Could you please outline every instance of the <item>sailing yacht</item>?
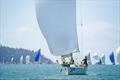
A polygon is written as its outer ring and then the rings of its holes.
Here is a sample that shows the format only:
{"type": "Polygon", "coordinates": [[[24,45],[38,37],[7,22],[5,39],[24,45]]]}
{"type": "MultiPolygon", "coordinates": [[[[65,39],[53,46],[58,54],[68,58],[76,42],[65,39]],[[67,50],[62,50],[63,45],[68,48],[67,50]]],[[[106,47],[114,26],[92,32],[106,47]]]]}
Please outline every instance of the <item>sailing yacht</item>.
{"type": "Polygon", "coordinates": [[[21,56],[20,59],[20,63],[23,64],[23,56],[21,56]]]}
{"type": "Polygon", "coordinates": [[[115,65],[115,61],[114,52],[111,52],[109,56],[109,58],[112,64],[115,65]]]}
{"type": "Polygon", "coordinates": [[[119,64],[120,66],[120,46],[119,46],[116,51],[117,57],[116,55],[117,64],[119,64]]]}
{"type": "Polygon", "coordinates": [[[98,55],[98,53],[94,53],[93,57],[96,62],[94,63],[96,64],[100,64],[98,65],[105,64],[105,54],[100,55],[102,56],[98,55]]]}
{"type": "Polygon", "coordinates": [[[30,64],[30,55],[27,55],[26,58],[26,64],[30,64]]]}
{"type": "Polygon", "coordinates": [[[11,58],[11,63],[13,63],[14,59],[14,57],[11,58]]]}
{"type": "Polygon", "coordinates": [[[35,62],[38,63],[42,63],[40,62],[41,54],[41,50],[39,48],[39,50],[35,52],[35,62]]]}
{"type": "Polygon", "coordinates": [[[92,63],[91,60],[91,56],[89,51],[86,56],[87,56],[88,64],[89,65],[93,64],[92,63]]]}
{"type": "Polygon", "coordinates": [[[77,25],[76,16],[76,0],[37,0],[36,3],[36,10],[37,20],[41,31],[48,45],[50,51],[53,55],[57,56],[61,56],[62,64],[62,72],[68,75],[81,74],[86,74],[87,70],[87,66],[75,66],[72,54],[75,53],[79,52],[78,38],[77,33],[77,28],[76,23],[77,25]],[[67,63],[65,57],[69,57],[69,61],[67,63]]]}
{"type": "Polygon", "coordinates": [[[101,59],[100,57],[101,63],[101,64],[105,64],[105,54],[102,54],[101,59]]]}
{"type": "Polygon", "coordinates": [[[98,54],[99,53],[94,53],[93,56],[93,58],[95,62],[94,64],[100,64],[101,62],[100,58],[98,54]]]}

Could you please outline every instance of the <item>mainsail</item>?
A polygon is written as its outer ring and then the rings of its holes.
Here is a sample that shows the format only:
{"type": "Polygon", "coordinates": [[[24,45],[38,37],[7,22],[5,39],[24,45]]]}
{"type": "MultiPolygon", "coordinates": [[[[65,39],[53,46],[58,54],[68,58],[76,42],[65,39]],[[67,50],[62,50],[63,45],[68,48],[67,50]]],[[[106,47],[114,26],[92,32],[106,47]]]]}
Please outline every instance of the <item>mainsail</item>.
{"type": "Polygon", "coordinates": [[[76,50],[76,51],[79,50],[78,45],[77,33],[76,26],[76,0],[38,0],[36,3],[36,10],[38,23],[41,31],[45,38],[49,48],[50,52],[55,55],[65,55],[71,53],[76,50]]]}
{"type": "Polygon", "coordinates": [[[35,52],[35,60],[37,63],[40,59],[41,55],[41,50],[39,48],[39,50],[35,52]]]}
{"type": "Polygon", "coordinates": [[[115,65],[114,53],[115,52],[111,52],[109,57],[112,64],[115,65]]]}

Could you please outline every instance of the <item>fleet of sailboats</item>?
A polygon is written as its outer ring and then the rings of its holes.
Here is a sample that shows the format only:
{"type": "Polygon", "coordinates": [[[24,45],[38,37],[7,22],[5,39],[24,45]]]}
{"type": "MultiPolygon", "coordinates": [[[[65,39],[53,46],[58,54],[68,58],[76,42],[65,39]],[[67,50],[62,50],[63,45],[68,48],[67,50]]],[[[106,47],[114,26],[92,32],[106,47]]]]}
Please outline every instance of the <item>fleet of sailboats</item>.
{"type": "MultiPolygon", "coordinates": [[[[106,57],[105,54],[100,53],[103,55],[99,56],[98,53],[94,53],[95,54],[91,57],[91,55],[92,53],[88,52],[86,56],[87,58],[88,65],[96,64],[100,64],[98,65],[102,64],[106,64],[105,61],[106,61],[106,57]],[[94,60],[93,61],[90,59],[93,58],[94,60]],[[93,63],[94,62],[96,63],[93,63]]],[[[119,47],[116,49],[116,57],[114,52],[112,52],[109,54],[109,58],[110,62],[114,65],[117,64],[115,65],[120,65],[120,47],[119,47]]],[[[34,59],[35,63],[41,63],[41,49],[40,49],[33,54],[35,54],[35,58],[34,59]]],[[[71,54],[67,55],[69,54],[61,56],[62,61],[67,61],[68,64],[72,59],[73,61],[72,52],[71,54]]],[[[27,55],[25,59],[26,60],[26,64],[29,64],[30,62],[30,55],[27,55]]],[[[23,64],[24,63],[23,56],[22,54],[20,57],[20,64],[23,64]]],[[[13,65],[14,62],[14,57],[11,57],[11,60],[10,60],[13,65]]],[[[4,63],[4,58],[3,60],[3,65],[4,63]]]]}

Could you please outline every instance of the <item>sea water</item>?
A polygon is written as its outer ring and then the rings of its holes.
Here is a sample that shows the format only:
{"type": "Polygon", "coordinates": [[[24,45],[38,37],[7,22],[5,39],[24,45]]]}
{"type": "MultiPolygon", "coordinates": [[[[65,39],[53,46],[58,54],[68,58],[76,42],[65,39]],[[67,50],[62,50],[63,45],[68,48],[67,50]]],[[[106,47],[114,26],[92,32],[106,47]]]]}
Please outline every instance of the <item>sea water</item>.
{"type": "Polygon", "coordinates": [[[87,75],[64,75],[61,71],[60,73],[61,66],[56,64],[0,64],[0,80],[120,80],[120,65],[92,65],[88,67],[87,75]]]}

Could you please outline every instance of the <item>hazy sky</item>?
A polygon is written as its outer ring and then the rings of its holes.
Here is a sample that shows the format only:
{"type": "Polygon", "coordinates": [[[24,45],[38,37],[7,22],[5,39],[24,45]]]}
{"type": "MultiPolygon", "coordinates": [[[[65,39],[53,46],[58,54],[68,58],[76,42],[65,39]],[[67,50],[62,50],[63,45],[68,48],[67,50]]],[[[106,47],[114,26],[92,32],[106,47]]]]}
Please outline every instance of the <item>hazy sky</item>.
{"type": "MultiPolygon", "coordinates": [[[[76,4],[77,12],[77,21],[78,27],[77,25],[78,33],[80,51],[81,49],[84,56],[89,50],[92,54],[95,52],[99,53],[100,54],[105,53],[107,57],[111,51],[115,51],[115,50],[119,45],[120,47],[120,1],[118,0],[77,0],[77,6],[76,4]],[[83,23],[83,27],[80,27],[80,23],[83,23]]],[[[40,47],[42,50],[42,54],[53,60],[55,59],[53,55],[51,55],[48,49],[47,45],[43,36],[42,35],[37,22],[35,10],[35,4],[34,0],[0,0],[0,44],[16,48],[22,48],[34,50],[38,50],[40,47]]],[[[107,58],[106,62],[110,63],[109,62],[108,57],[105,58],[107,58]]]]}

